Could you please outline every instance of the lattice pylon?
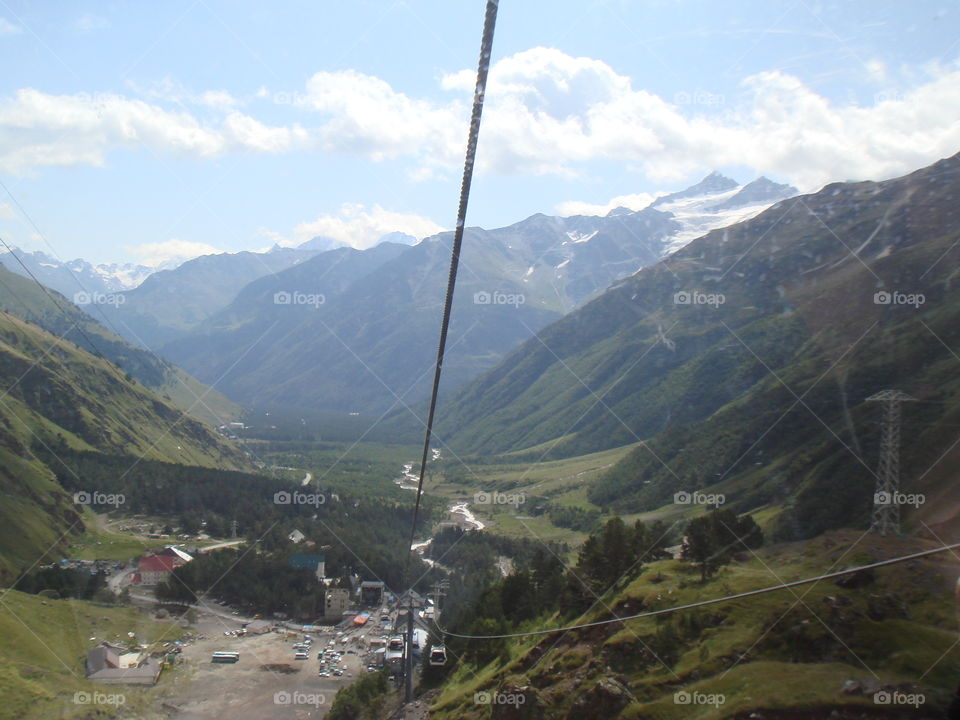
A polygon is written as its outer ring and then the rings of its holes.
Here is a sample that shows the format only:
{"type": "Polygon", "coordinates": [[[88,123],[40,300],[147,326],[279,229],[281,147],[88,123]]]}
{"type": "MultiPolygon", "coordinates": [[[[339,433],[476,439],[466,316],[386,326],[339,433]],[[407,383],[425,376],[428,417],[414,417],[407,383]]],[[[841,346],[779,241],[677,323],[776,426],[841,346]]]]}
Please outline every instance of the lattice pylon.
{"type": "Polygon", "coordinates": [[[914,400],[916,399],[898,390],[885,390],[868,397],[867,401],[884,402],[884,414],[881,431],[880,453],[871,523],[871,530],[878,532],[882,536],[900,534],[899,481],[899,462],[901,402],[914,400]]]}

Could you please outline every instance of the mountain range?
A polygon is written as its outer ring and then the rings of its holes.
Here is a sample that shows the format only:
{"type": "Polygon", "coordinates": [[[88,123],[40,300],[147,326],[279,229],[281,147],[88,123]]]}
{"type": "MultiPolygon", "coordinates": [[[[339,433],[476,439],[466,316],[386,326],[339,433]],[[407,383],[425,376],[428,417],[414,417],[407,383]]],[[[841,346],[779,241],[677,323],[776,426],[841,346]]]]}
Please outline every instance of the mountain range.
{"type": "Polygon", "coordinates": [[[30,273],[45,285],[71,297],[78,292],[108,293],[132,289],[138,286],[150,275],[159,269],[167,269],[166,264],[156,268],[133,263],[109,263],[93,264],[81,258],[63,262],[41,251],[30,251],[14,248],[9,250],[0,251],[0,264],[15,273],[26,276],[30,273]]]}
{"type": "Polygon", "coordinates": [[[960,191],[960,155],[888,182],[833,183],[819,192],[782,201],[752,219],[704,235],[661,262],[624,279],[601,296],[549,326],[508,354],[501,364],[447,397],[438,417],[438,439],[461,454],[519,453],[529,459],[570,456],[640,442],[640,446],[589,487],[586,498],[603,509],[623,513],[649,511],[671,502],[675,492],[703,489],[724,494],[738,512],[776,506],[782,514],[776,531],[787,537],[809,537],[826,529],[866,520],[870,510],[878,454],[880,406],[870,396],[886,389],[901,389],[921,402],[904,406],[912,437],[903,447],[904,476],[938,498],[937,523],[956,517],[960,498],[942,474],[953,466],[957,412],[960,291],[954,281],[960,235],[955,198],[960,191]]]}
{"type": "MultiPolygon", "coordinates": [[[[94,308],[122,335],[151,348],[241,404],[259,407],[294,407],[377,414],[421,400],[426,392],[453,233],[447,231],[412,246],[387,240],[363,252],[345,246],[294,259],[290,253],[309,252],[302,247],[275,257],[279,266],[268,268],[262,261],[273,262],[275,253],[207,256],[150,277],[141,287],[123,294],[124,302],[94,308]],[[275,302],[289,295],[291,303],[275,302]]],[[[778,197],[790,197],[796,190],[761,178],[743,187],[715,172],[690,189],[664,197],[639,212],[619,208],[604,216],[555,217],[539,214],[498,230],[466,229],[450,349],[445,369],[445,389],[453,388],[494,366],[507,351],[551,322],[604,291],[613,282],[655,262],[697,234],[758,213],[778,197]]]]}

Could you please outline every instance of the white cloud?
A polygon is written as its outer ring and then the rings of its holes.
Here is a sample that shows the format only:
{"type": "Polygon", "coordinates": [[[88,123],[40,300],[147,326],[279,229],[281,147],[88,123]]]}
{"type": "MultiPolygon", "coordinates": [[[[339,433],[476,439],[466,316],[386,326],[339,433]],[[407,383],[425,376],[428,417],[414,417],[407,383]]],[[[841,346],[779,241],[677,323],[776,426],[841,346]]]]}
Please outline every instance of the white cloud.
{"type": "Polygon", "coordinates": [[[286,152],[298,147],[307,147],[310,143],[309,134],[300,127],[296,125],[290,128],[284,127],[273,127],[267,126],[252,118],[239,112],[232,112],[226,118],[223,125],[223,132],[226,139],[232,141],[233,145],[263,152],[278,153],[286,152]]]}
{"type": "Polygon", "coordinates": [[[12,206],[8,203],[0,203],[0,219],[6,220],[9,219],[15,219],[17,216],[12,206]]]}
{"type": "Polygon", "coordinates": [[[75,23],[75,27],[82,33],[111,28],[111,24],[109,20],[103,17],[86,13],[78,18],[75,23]]]}
{"type": "Polygon", "coordinates": [[[873,59],[866,62],[865,66],[869,76],[873,80],[877,82],[886,82],[888,77],[886,65],[881,59],[873,59]]]}
{"type": "Polygon", "coordinates": [[[222,90],[209,90],[202,93],[195,99],[198,103],[212,108],[227,109],[235,108],[240,103],[230,92],[222,90]]]}
{"type": "MultiPolygon", "coordinates": [[[[763,72],[744,79],[737,99],[711,95],[710,113],[696,103],[679,103],[632,87],[632,81],[598,59],[570,56],[556,49],[538,47],[501,59],[491,68],[478,161],[479,170],[509,175],[530,174],[578,175],[585,163],[600,160],[633,165],[655,182],[675,182],[720,166],[749,165],[755,172],[779,175],[806,191],[833,180],[891,177],[960,150],[960,73],[958,67],[929,67],[907,92],[878,94],[870,106],[831,103],[795,77],[779,71],[763,72]]],[[[409,97],[380,79],[352,71],[314,74],[297,104],[326,116],[319,132],[322,149],[366,155],[375,159],[406,156],[416,164],[409,174],[412,179],[429,179],[438,168],[456,168],[462,160],[463,134],[475,75],[466,70],[442,76],[439,86],[459,96],[445,104],[409,97]]],[[[883,62],[874,62],[867,67],[874,83],[887,77],[883,62]]]]}
{"type": "Polygon", "coordinates": [[[323,215],[312,221],[301,223],[293,229],[293,240],[286,244],[297,245],[318,236],[329,238],[358,249],[365,249],[373,246],[386,234],[397,231],[411,235],[419,239],[441,232],[443,228],[428,218],[414,214],[400,213],[387,210],[378,205],[368,208],[361,204],[344,204],[337,215],[323,215]]]}
{"type": "Polygon", "coordinates": [[[187,111],[169,111],[157,105],[109,93],[99,94],[52,95],[33,89],[21,89],[12,97],[0,103],[0,169],[14,173],[23,173],[44,165],[103,165],[106,152],[117,147],[148,147],[160,150],[180,152],[210,158],[231,151],[285,152],[308,144],[308,134],[299,127],[270,127],[235,110],[218,123],[202,122],[187,111]]]}
{"type": "Polygon", "coordinates": [[[164,264],[178,264],[187,260],[204,255],[221,253],[222,251],[206,243],[180,240],[175,238],[160,242],[144,243],[136,246],[123,248],[138,259],[139,263],[152,267],[157,267],[164,264]]]}
{"type": "Polygon", "coordinates": [[[23,29],[19,26],[11,22],[4,18],[0,17],[0,36],[5,35],[15,35],[23,33],[23,29]]]}
{"type": "MultiPolygon", "coordinates": [[[[720,166],[749,165],[758,173],[780,174],[805,191],[837,179],[888,177],[960,151],[960,68],[927,67],[925,78],[908,92],[879,96],[871,106],[837,105],[816,93],[797,78],[778,71],[760,73],[744,79],[742,99],[706,114],[698,106],[678,105],[643,90],[633,90],[630,80],[596,59],[571,57],[555,49],[535,48],[498,61],[491,70],[479,158],[481,168],[501,173],[574,174],[583,162],[596,159],[635,164],[653,181],[674,181],[720,166]]],[[[468,75],[459,72],[442,80],[446,88],[469,88],[468,75]]]]}
{"type": "MultiPolygon", "coordinates": [[[[830,101],[797,78],[777,70],[745,77],[735,98],[714,96],[711,106],[665,98],[632,86],[632,80],[598,59],[570,56],[556,49],[537,47],[503,58],[491,67],[477,169],[505,175],[579,175],[591,161],[613,162],[637,170],[656,183],[671,184],[717,167],[736,165],[784,178],[806,192],[834,180],[890,177],[960,151],[960,67],[954,64],[916,67],[909,88],[879,93],[865,106],[830,101]]],[[[143,146],[208,158],[230,152],[281,153],[304,150],[356,155],[378,161],[400,158],[411,181],[428,181],[459,170],[475,74],[468,70],[444,75],[437,84],[450,94],[445,101],[409,96],[377,77],[351,70],[314,73],[301,92],[283,93],[286,113],[300,113],[306,124],[271,125],[236,108],[252,99],[272,97],[269,88],[261,88],[242,102],[226,90],[188,91],[169,78],[137,100],[117,95],[51,95],[28,87],[0,101],[0,171],[22,173],[46,165],[102,164],[113,148],[143,146]]],[[[871,84],[886,87],[889,73],[882,61],[867,64],[871,84]]]]}
{"type": "Polygon", "coordinates": [[[378,78],[350,70],[339,72],[317,72],[307,83],[305,96],[296,95],[296,105],[318,112],[329,119],[318,131],[323,149],[330,151],[362,154],[378,160],[412,153],[433,162],[448,162],[462,152],[463,128],[461,103],[455,102],[440,106],[426,100],[414,99],[396,91],[387,83],[378,78]]]}
{"type": "Polygon", "coordinates": [[[646,208],[656,199],[657,195],[645,193],[616,196],[604,204],[595,204],[579,201],[566,201],[555,206],[555,211],[561,216],[584,215],[604,216],[617,207],[623,207],[636,211],[646,208]]]}

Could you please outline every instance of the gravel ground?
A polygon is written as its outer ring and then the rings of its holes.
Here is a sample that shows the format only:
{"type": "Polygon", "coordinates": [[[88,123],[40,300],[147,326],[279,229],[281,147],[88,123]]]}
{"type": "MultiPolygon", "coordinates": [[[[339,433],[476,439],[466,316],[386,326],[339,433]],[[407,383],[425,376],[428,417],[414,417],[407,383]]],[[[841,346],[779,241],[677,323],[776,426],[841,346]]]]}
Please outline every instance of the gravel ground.
{"type": "MultiPolygon", "coordinates": [[[[183,654],[184,664],[173,672],[172,682],[160,701],[168,717],[180,720],[259,720],[266,718],[307,720],[324,717],[338,689],[354,681],[365,669],[365,662],[360,655],[345,654],[341,666],[346,670],[343,676],[319,677],[317,651],[327,647],[333,633],[316,636],[308,660],[294,660],[294,638],[275,633],[237,638],[224,636],[224,630],[240,628],[239,622],[204,616],[192,629],[207,636],[185,647],[183,654]],[[240,661],[234,664],[214,664],[209,661],[214,650],[229,650],[240,652],[240,661]]],[[[346,648],[357,648],[352,642],[346,648]]]]}

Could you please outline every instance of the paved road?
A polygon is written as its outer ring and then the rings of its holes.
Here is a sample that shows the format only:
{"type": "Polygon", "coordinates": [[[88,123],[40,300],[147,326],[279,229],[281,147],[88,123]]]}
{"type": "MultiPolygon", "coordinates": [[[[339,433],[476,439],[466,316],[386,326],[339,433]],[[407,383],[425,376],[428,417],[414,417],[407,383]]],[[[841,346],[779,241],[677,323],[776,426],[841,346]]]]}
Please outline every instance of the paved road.
{"type": "MultiPolygon", "coordinates": [[[[230,620],[238,623],[253,622],[253,618],[248,618],[242,615],[236,614],[231,610],[223,608],[211,601],[205,601],[198,603],[192,603],[187,606],[199,612],[209,614],[224,619],[230,620]]],[[[152,604],[159,602],[152,593],[147,593],[143,590],[137,590],[130,593],[131,599],[152,604]]]]}

